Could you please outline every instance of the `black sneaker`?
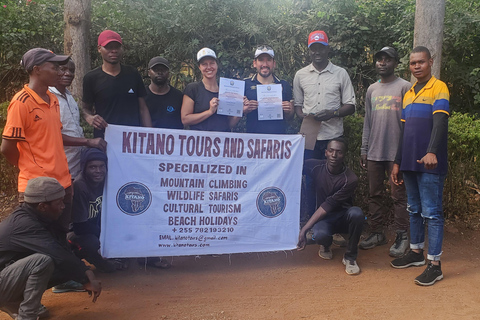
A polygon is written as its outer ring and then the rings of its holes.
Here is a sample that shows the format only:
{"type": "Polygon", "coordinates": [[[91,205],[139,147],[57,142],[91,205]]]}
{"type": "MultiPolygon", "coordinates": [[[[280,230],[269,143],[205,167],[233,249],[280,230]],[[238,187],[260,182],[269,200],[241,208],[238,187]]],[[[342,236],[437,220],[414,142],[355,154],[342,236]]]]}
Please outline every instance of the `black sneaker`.
{"type": "Polygon", "coordinates": [[[365,250],[374,248],[374,247],[386,244],[388,241],[384,234],[385,233],[371,233],[366,239],[362,240],[359,244],[359,248],[363,249],[365,250]]]}
{"type": "Polygon", "coordinates": [[[443,274],[441,270],[441,265],[439,261],[439,265],[433,265],[430,261],[427,266],[427,267],[422,274],[415,278],[415,283],[419,285],[425,286],[429,286],[434,284],[435,282],[443,279],[443,274]]]}
{"type": "Polygon", "coordinates": [[[417,253],[412,250],[411,250],[401,258],[393,259],[395,260],[391,261],[391,265],[392,267],[400,269],[405,268],[412,266],[421,266],[425,265],[425,260],[422,249],[420,253],[417,253]]]}

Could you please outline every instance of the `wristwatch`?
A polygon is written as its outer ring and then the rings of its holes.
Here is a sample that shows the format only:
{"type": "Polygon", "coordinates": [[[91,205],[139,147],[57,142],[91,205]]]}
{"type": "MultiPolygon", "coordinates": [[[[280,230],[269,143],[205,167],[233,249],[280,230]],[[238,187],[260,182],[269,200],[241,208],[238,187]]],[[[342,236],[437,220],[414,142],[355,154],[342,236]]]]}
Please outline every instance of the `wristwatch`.
{"type": "Polygon", "coordinates": [[[338,109],[334,111],[333,116],[336,117],[340,117],[339,110],[340,109],[338,109]]]}

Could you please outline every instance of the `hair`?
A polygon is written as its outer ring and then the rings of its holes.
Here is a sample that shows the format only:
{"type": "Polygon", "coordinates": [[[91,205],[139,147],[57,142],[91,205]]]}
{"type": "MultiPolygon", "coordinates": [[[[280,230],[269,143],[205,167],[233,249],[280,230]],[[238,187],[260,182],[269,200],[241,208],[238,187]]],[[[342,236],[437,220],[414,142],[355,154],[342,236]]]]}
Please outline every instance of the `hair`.
{"type": "Polygon", "coordinates": [[[419,53],[423,52],[427,54],[428,59],[431,59],[431,54],[428,48],[423,46],[418,46],[414,48],[411,52],[412,53],[419,53]]]}
{"type": "Polygon", "coordinates": [[[334,141],[339,143],[343,144],[345,153],[348,151],[348,146],[346,140],[342,137],[332,138],[328,143],[327,146],[331,144],[330,143],[334,141]]]}

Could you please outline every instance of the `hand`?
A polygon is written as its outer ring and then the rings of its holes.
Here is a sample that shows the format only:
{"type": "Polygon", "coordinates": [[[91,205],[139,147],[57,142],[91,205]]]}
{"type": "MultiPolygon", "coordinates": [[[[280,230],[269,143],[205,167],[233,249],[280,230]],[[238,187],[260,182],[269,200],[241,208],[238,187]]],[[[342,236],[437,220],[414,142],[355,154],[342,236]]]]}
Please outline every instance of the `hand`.
{"type": "Polygon", "coordinates": [[[104,152],[106,152],[106,148],[107,144],[105,140],[101,138],[96,138],[92,139],[88,139],[87,142],[87,146],[91,148],[96,148],[104,152]]]}
{"type": "Polygon", "coordinates": [[[91,298],[93,292],[93,297],[92,302],[94,302],[94,304],[99,296],[100,296],[102,288],[101,286],[101,282],[98,280],[94,280],[84,284],[84,288],[88,293],[91,298]]]}
{"type": "Polygon", "coordinates": [[[334,117],[334,114],[335,110],[322,110],[314,115],[315,120],[320,121],[326,121],[334,117]]]}
{"type": "Polygon", "coordinates": [[[291,101],[282,101],[282,108],[285,113],[290,114],[294,111],[293,104],[293,100],[291,101]]]}
{"type": "Polygon", "coordinates": [[[367,155],[361,155],[360,160],[361,168],[365,170],[367,170],[367,155]]]}
{"type": "Polygon", "coordinates": [[[302,229],[299,234],[299,237],[297,245],[297,250],[299,250],[300,251],[305,249],[307,241],[306,238],[306,230],[305,232],[303,228],[302,229]]]}
{"type": "Polygon", "coordinates": [[[245,96],[244,99],[244,114],[247,114],[257,109],[258,107],[258,101],[254,100],[248,100],[245,96]]]}
{"type": "Polygon", "coordinates": [[[391,176],[391,180],[392,180],[394,184],[398,186],[403,184],[403,178],[401,173],[399,170],[399,166],[398,164],[394,164],[392,169],[391,176]]]}
{"type": "Polygon", "coordinates": [[[210,100],[210,106],[209,110],[213,116],[214,113],[215,114],[218,108],[219,100],[219,99],[215,97],[210,100]]]}
{"type": "Polygon", "coordinates": [[[98,115],[90,115],[86,116],[85,120],[92,126],[96,129],[98,130],[102,130],[106,128],[108,125],[108,124],[101,116],[97,114],[98,115]]]}
{"type": "Polygon", "coordinates": [[[433,153],[427,153],[422,159],[418,160],[417,159],[417,163],[422,164],[424,164],[425,169],[430,170],[432,170],[436,168],[438,164],[437,158],[435,154],[433,153]]]}

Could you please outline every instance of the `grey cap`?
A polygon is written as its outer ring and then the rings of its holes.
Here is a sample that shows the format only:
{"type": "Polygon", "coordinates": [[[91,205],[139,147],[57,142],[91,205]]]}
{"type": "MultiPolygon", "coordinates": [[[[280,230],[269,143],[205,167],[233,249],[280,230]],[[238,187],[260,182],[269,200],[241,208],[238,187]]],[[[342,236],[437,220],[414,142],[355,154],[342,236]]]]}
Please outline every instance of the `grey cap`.
{"type": "Polygon", "coordinates": [[[28,181],[27,186],[24,193],[24,198],[25,202],[30,203],[38,203],[47,202],[62,198],[65,196],[65,190],[63,186],[54,178],[48,177],[38,177],[32,179],[28,181]]]}
{"type": "Polygon", "coordinates": [[[42,48],[35,48],[31,49],[24,54],[20,63],[23,68],[28,72],[32,70],[35,65],[40,65],[46,62],[57,62],[61,65],[66,64],[70,57],[65,55],[55,55],[52,51],[42,48]]]}
{"type": "Polygon", "coordinates": [[[148,64],[148,69],[150,69],[155,66],[159,64],[166,66],[169,70],[170,69],[169,65],[169,61],[166,59],[162,57],[155,57],[151,59],[148,64]]]}

